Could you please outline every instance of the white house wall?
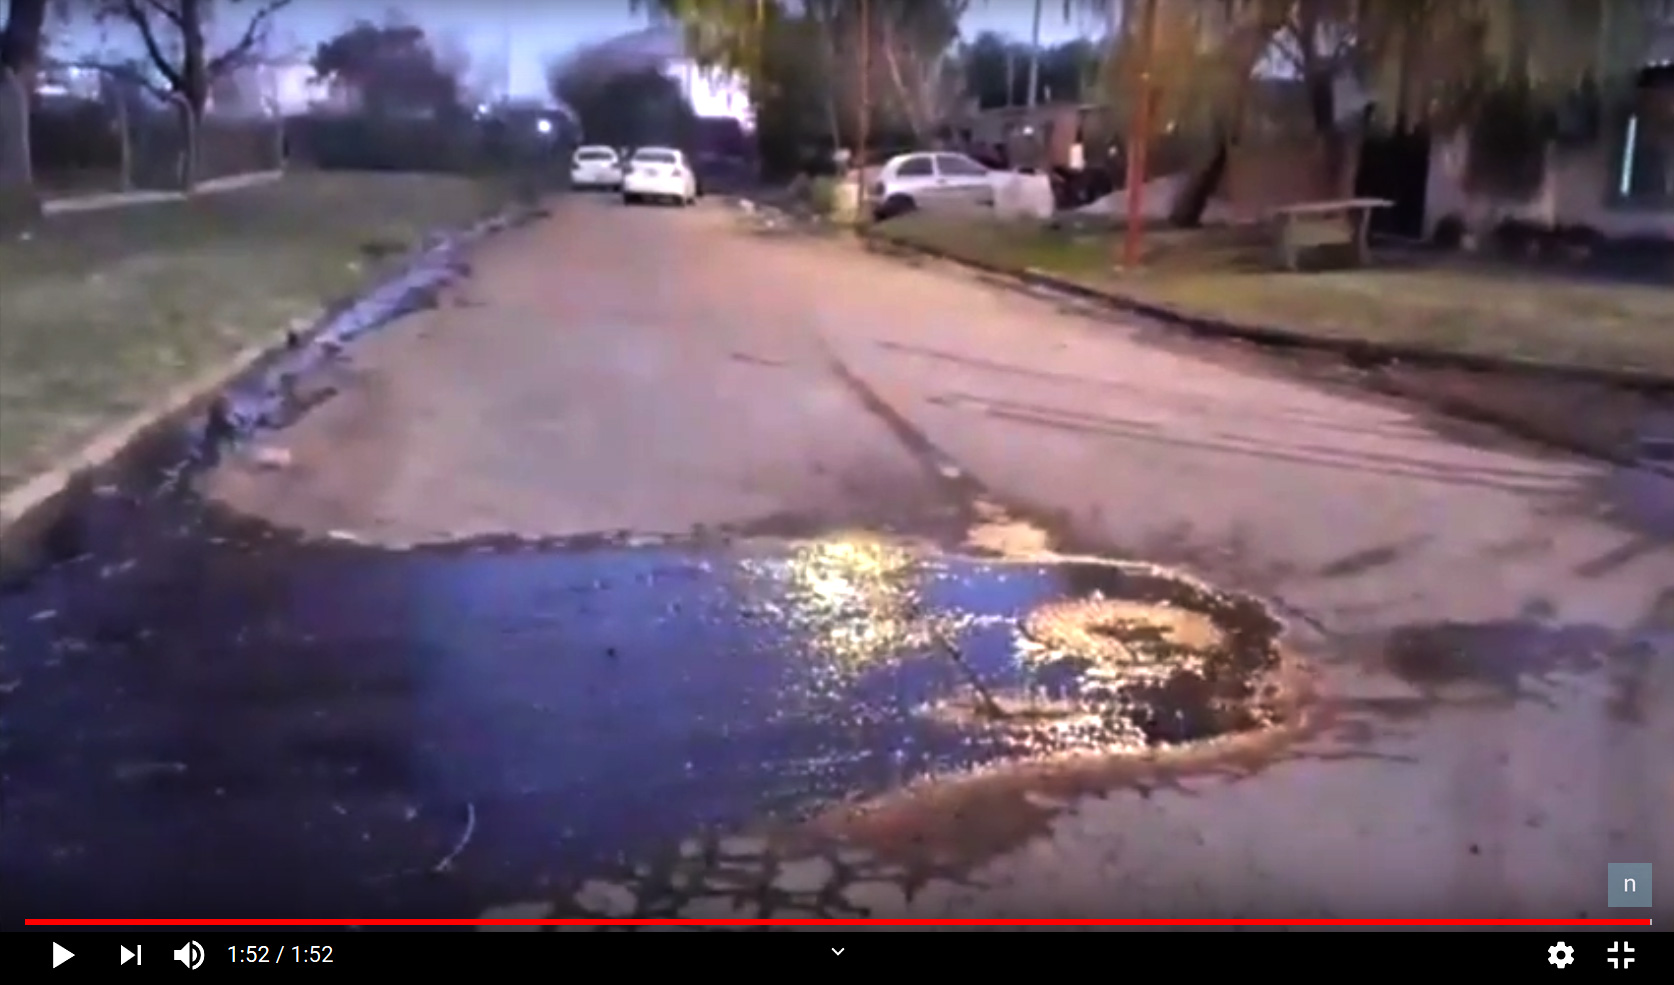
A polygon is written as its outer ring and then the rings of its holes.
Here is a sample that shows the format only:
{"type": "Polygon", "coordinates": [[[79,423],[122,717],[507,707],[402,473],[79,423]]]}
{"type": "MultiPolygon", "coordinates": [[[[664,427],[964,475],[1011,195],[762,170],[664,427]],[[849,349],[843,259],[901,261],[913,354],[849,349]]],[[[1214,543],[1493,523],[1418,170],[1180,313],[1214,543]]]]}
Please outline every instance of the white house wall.
{"type": "Polygon", "coordinates": [[[1467,157],[1468,136],[1463,134],[1435,144],[1426,189],[1426,236],[1445,218],[1456,215],[1473,228],[1485,228],[1505,220],[1519,220],[1542,225],[1582,225],[1611,237],[1658,237],[1674,239],[1674,210],[1617,207],[1607,204],[1608,191],[1615,183],[1613,154],[1607,143],[1583,150],[1550,150],[1541,188],[1525,199],[1508,199],[1467,192],[1463,179],[1467,157]]]}

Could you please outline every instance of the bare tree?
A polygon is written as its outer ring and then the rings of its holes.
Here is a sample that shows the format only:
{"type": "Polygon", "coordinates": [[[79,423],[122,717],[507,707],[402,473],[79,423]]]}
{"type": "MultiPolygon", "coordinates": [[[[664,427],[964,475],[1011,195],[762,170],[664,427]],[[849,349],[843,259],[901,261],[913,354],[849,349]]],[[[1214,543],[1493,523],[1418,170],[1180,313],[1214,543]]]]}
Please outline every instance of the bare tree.
{"type": "Polygon", "coordinates": [[[43,34],[50,0],[10,0],[4,24],[0,29],[0,220],[21,201],[29,212],[36,206],[32,188],[31,155],[29,143],[29,101],[27,97],[41,56],[43,34]]]}
{"type": "Polygon", "coordinates": [[[936,4],[908,1],[881,4],[877,12],[878,30],[875,40],[887,78],[894,108],[921,145],[929,140],[939,126],[943,125],[962,93],[962,74],[953,55],[953,45],[958,37],[958,23],[968,5],[961,0],[936,4]]]}
{"type": "Polygon", "coordinates": [[[215,80],[257,62],[264,50],[276,15],[294,0],[106,0],[100,16],[131,26],[138,35],[150,66],[164,82],[168,92],[182,100],[196,118],[201,115],[215,80]],[[244,14],[244,26],[234,41],[219,50],[212,50],[206,29],[211,19],[230,10],[244,14]]]}

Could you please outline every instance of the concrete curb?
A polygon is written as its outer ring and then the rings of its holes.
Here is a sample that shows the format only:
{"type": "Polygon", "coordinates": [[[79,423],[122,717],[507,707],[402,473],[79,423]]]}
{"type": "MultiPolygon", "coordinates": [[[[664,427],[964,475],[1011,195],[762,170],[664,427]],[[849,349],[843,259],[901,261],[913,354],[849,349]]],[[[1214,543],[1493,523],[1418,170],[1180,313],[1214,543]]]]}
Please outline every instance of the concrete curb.
{"type": "MultiPolygon", "coordinates": [[[[343,307],[344,298],[323,304],[316,313],[276,330],[271,343],[250,345],[188,381],[169,390],[165,396],[117,424],[106,429],[60,463],[0,497],[0,576],[33,562],[43,536],[49,533],[76,492],[87,490],[99,474],[121,466],[124,460],[143,446],[149,438],[179,427],[206,409],[224,391],[264,361],[278,357],[299,337],[306,341],[314,331],[321,330],[334,312],[343,307]]],[[[399,276],[400,266],[362,286],[353,296],[362,295],[387,279],[399,276]]],[[[422,247],[416,247],[408,259],[418,255],[422,247]]]]}
{"type": "Polygon", "coordinates": [[[1347,362],[1364,365],[1398,363],[1591,384],[1674,397],[1674,376],[1635,370],[1616,370],[1523,360],[1347,338],[1322,337],[1274,327],[1231,322],[1092,288],[1039,270],[1017,270],[966,258],[949,252],[876,234],[861,234],[867,250],[918,254],[1071,295],[1187,330],[1198,335],[1236,339],[1275,348],[1304,349],[1341,356],[1347,362]]]}
{"type": "MultiPolygon", "coordinates": [[[[85,488],[99,471],[119,465],[128,452],[143,445],[147,439],[178,426],[205,409],[223,390],[262,361],[283,352],[287,344],[282,332],[272,344],[248,346],[191,380],[170,390],[164,397],[101,433],[65,460],[0,497],[0,573],[30,561],[35,543],[52,527],[73,493],[85,488]]],[[[290,326],[292,332],[307,329],[314,319],[296,319],[290,326]]]]}
{"type": "MultiPolygon", "coordinates": [[[[1034,287],[1045,288],[1188,331],[1200,337],[1246,341],[1274,349],[1305,350],[1339,356],[1347,363],[1370,368],[1395,364],[1513,376],[1527,380],[1583,384],[1657,396],[1674,396],[1674,378],[1652,373],[1598,369],[1380,344],[1363,340],[1322,338],[1281,329],[1246,325],[1191,314],[1099,290],[1036,270],[1019,271],[875,234],[859,234],[864,248],[874,253],[923,256],[1034,287]]],[[[1378,392],[1424,403],[1449,416],[1492,426],[1523,439],[1593,459],[1674,478],[1674,467],[1618,447],[1612,447],[1460,399],[1421,392],[1373,378],[1369,386],[1378,392]]]]}
{"type": "Polygon", "coordinates": [[[149,204],[181,202],[270,183],[282,179],[287,173],[283,170],[253,172],[204,181],[190,191],[153,189],[122,192],[97,193],[58,199],[47,199],[42,204],[42,213],[44,217],[149,204]]]}

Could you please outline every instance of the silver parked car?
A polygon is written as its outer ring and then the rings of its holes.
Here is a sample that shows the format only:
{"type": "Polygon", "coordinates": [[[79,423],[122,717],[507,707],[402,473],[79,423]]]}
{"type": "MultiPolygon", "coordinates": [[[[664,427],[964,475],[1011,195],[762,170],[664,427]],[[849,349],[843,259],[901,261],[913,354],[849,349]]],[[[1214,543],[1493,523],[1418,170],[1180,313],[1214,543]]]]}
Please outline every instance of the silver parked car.
{"type": "Polygon", "coordinates": [[[919,210],[943,210],[991,208],[994,204],[996,179],[1004,172],[995,172],[972,158],[960,153],[936,151],[910,153],[896,156],[885,163],[869,191],[875,218],[880,220],[919,210]]]}

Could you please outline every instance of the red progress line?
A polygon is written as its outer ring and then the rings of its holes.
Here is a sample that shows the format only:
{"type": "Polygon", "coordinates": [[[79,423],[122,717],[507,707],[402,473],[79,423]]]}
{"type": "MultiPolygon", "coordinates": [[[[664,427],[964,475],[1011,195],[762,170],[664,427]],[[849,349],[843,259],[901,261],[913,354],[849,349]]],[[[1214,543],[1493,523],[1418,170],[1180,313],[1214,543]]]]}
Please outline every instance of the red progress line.
{"type": "Polygon", "coordinates": [[[25,919],[25,926],[100,926],[285,927],[338,926],[363,927],[468,926],[631,926],[698,925],[846,926],[863,925],[904,926],[1128,926],[1132,927],[1223,926],[1337,926],[1474,927],[1651,926],[1649,918],[1537,919],[1085,919],[1067,920],[1037,919],[1005,920],[963,919],[577,919],[340,919],[25,919]]]}

